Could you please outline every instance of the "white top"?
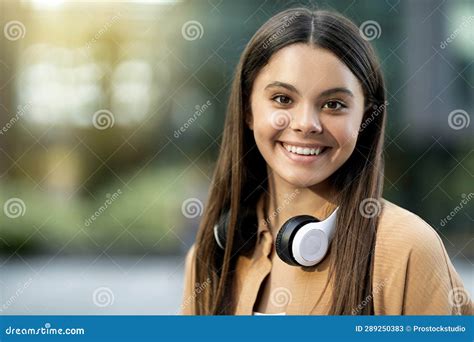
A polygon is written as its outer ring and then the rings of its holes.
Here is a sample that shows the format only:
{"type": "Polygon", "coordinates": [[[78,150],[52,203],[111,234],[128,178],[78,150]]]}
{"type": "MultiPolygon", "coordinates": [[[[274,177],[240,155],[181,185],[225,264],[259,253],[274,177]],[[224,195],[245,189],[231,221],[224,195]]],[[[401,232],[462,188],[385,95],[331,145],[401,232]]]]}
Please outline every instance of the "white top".
{"type": "Polygon", "coordinates": [[[286,315],[286,313],[285,312],[277,313],[272,313],[268,314],[266,313],[262,313],[254,311],[253,314],[253,315],[260,316],[271,316],[286,315]]]}

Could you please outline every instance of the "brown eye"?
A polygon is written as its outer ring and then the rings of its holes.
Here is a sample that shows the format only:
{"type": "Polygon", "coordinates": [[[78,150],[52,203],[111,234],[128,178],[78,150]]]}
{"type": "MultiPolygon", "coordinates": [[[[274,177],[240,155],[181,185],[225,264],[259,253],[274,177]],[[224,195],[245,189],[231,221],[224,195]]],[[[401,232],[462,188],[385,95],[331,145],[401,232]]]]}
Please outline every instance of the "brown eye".
{"type": "Polygon", "coordinates": [[[281,95],[280,95],[273,97],[273,99],[272,100],[280,104],[285,104],[283,105],[291,104],[292,102],[291,98],[287,97],[289,96],[281,95]]]}
{"type": "Polygon", "coordinates": [[[333,110],[339,110],[345,107],[347,107],[339,101],[329,101],[322,107],[325,108],[333,110]]]}

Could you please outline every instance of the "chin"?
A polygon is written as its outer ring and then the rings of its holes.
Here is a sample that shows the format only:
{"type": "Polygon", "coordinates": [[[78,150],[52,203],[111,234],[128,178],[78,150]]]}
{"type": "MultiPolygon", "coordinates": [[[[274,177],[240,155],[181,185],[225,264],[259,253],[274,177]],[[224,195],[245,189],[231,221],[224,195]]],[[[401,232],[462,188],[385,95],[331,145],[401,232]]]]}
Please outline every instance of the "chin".
{"type": "Polygon", "coordinates": [[[281,178],[286,182],[297,188],[306,188],[311,187],[320,183],[324,181],[325,179],[318,177],[314,177],[314,174],[311,175],[303,173],[301,173],[297,175],[295,174],[284,174],[281,178]]]}

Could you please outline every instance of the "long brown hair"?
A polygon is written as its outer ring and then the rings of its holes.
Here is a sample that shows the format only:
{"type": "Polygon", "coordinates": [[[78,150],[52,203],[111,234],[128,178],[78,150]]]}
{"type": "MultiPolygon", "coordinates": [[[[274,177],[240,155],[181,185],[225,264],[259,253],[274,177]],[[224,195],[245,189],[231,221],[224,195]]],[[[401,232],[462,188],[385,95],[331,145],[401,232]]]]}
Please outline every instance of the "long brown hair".
{"type": "MultiPolygon", "coordinates": [[[[380,203],[383,185],[383,166],[382,151],[385,122],[385,86],[376,55],[370,45],[352,22],[339,14],[325,11],[311,11],[305,8],[297,8],[284,11],[269,19],[255,34],[245,48],[236,70],[229,100],[222,142],[207,202],[200,225],[195,246],[195,280],[197,284],[205,283],[211,284],[198,294],[195,303],[195,314],[208,315],[233,314],[235,310],[235,299],[232,292],[236,261],[244,246],[233,246],[238,213],[245,207],[254,207],[260,195],[268,189],[266,163],[257,148],[253,135],[245,123],[246,113],[250,113],[250,96],[253,84],[260,70],[266,65],[273,54],[284,47],[297,43],[303,43],[328,49],[347,65],[360,82],[364,91],[365,109],[363,120],[371,122],[360,130],[355,149],[350,158],[330,177],[337,194],[337,203],[340,207],[335,236],[331,245],[330,278],[333,282],[332,304],[328,314],[335,315],[354,314],[354,308],[359,307],[357,314],[373,314],[372,289],[373,256],[378,215],[361,215],[360,205],[368,199],[380,203]],[[225,209],[231,212],[225,251],[221,251],[215,241],[212,229],[225,209]]],[[[255,241],[250,239],[247,243],[251,248],[255,241]]]]}

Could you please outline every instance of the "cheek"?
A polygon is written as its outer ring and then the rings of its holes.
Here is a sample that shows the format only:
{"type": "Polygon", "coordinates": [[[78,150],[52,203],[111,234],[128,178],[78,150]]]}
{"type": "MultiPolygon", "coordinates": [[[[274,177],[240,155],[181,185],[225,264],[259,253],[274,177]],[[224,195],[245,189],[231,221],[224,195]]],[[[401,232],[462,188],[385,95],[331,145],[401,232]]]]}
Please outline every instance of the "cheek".
{"type": "Polygon", "coordinates": [[[270,157],[274,146],[274,142],[277,138],[279,134],[279,131],[274,129],[267,120],[263,119],[264,120],[254,120],[254,128],[253,132],[256,143],[258,148],[266,159],[270,157]]]}
{"type": "Polygon", "coordinates": [[[334,122],[329,126],[327,128],[336,141],[337,145],[335,156],[343,159],[347,160],[354,150],[357,141],[358,133],[360,125],[359,125],[357,120],[351,121],[346,120],[342,120],[339,122],[334,122]]]}
{"type": "Polygon", "coordinates": [[[277,138],[280,134],[282,130],[278,129],[278,125],[277,127],[272,120],[272,113],[271,108],[265,108],[265,106],[255,106],[253,113],[255,113],[253,116],[253,128],[256,141],[259,147],[263,147],[270,148],[273,143],[277,138]]]}

